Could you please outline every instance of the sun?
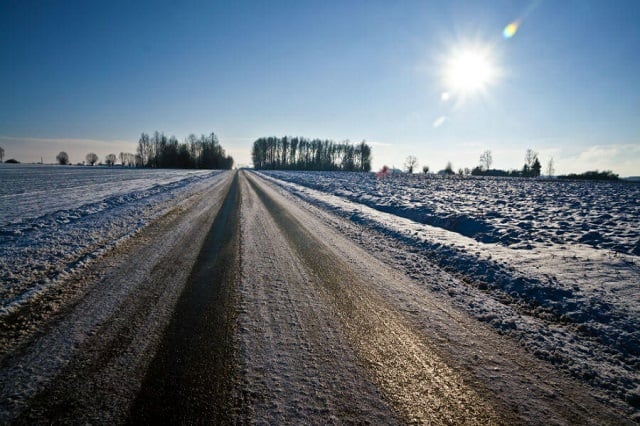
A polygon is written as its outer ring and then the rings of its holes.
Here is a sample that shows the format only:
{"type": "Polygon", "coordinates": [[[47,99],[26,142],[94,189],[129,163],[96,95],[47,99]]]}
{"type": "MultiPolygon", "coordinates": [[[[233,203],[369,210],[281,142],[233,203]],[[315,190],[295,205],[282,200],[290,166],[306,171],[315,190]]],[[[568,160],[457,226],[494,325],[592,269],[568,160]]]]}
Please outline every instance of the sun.
{"type": "Polygon", "coordinates": [[[447,61],[444,72],[445,83],[449,91],[462,95],[472,94],[478,92],[485,91],[487,87],[494,83],[497,75],[497,71],[488,53],[479,49],[465,49],[454,53],[447,61]]]}

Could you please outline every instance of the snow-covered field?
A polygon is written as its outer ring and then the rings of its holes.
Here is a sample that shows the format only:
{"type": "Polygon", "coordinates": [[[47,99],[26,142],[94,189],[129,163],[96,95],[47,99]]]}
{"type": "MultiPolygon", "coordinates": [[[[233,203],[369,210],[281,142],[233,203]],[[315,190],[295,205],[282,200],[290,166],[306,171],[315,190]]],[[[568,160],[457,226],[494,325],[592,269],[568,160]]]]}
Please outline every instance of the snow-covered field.
{"type": "Polygon", "coordinates": [[[354,236],[367,245],[366,229],[385,236],[388,249],[369,243],[379,254],[434,291],[451,298],[458,307],[521,343],[531,353],[599,389],[616,400],[626,403],[637,419],[640,407],[640,281],[640,185],[631,183],[563,182],[516,179],[458,178],[398,175],[378,180],[373,174],[308,172],[261,172],[265,176],[292,194],[363,226],[362,236],[354,236]],[[461,279],[445,284],[430,279],[421,266],[427,262],[435,262],[461,279]]]}
{"type": "Polygon", "coordinates": [[[0,283],[0,317],[25,303],[72,271],[139,230],[151,221],[179,203],[213,176],[217,176],[220,171],[142,170],[115,168],[62,166],[0,165],[0,283]]]}
{"type": "Polygon", "coordinates": [[[497,243],[514,248],[527,248],[533,244],[568,244],[579,243],[623,253],[640,255],[640,184],[628,182],[575,182],[504,178],[444,178],[431,175],[392,175],[380,180],[371,174],[296,172],[270,174],[276,177],[336,195],[373,208],[422,223],[449,230],[485,243],[497,243]]]}

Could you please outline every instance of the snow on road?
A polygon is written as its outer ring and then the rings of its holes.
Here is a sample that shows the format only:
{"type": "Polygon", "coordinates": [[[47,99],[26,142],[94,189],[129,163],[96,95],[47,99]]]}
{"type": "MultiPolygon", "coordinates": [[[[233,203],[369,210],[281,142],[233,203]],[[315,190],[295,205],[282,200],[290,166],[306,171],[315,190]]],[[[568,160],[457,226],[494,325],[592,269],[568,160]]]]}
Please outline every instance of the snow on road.
{"type": "Polygon", "coordinates": [[[250,422],[258,420],[271,424],[298,422],[309,424],[325,418],[328,424],[334,422],[357,423],[363,419],[378,424],[399,424],[399,420],[362,368],[341,329],[336,313],[328,302],[326,293],[309,271],[247,179],[241,179],[242,209],[241,222],[243,238],[241,256],[243,260],[238,325],[242,358],[243,384],[246,401],[244,420],[250,422]]]}
{"type": "MultiPolygon", "coordinates": [[[[608,207],[586,202],[580,212],[572,212],[573,203],[564,204],[565,211],[557,211],[538,227],[533,220],[529,233],[512,234],[507,243],[485,242],[493,234],[502,234],[498,225],[475,227],[476,233],[469,232],[469,223],[489,209],[489,193],[481,187],[484,181],[475,179],[466,187],[457,179],[394,177],[393,181],[377,180],[372,175],[351,173],[265,172],[261,174],[292,194],[363,227],[383,235],[383,242],[369,243],[369,247],[432,290],[446,294],[461,309],[519,342],[531,353],[595,387],[604,399],[623,406],[637,417],[640,406],[640,332],[636,326],[640,321],[640,257],[580,242],[579,233],[589,234],[588,223],[571,221],[571,225],[558,224],[558,218],[579,215],[585,211],[604,211],[608,207]],[[456,281],[433,282],[425,265],[434,262],[460,278],[456,281]],[[425,212],[443,210],[439,197],[448,184],[447,195],[450,202],[466,204],[459,210],[449,206],[450,212],[425,219],[425,212]],[[546,230],[555,228],[569,235],[565,240],[547,241],[544,237],[546,230]],[[474,211],[474,197],[479,199],[479,214],[474,211]],[[430,225],[424,222],[436,223],[447,228],[430,225]],[[452,215],[458,218],[458,222],[451,220],[452,215]]],[[[607,202],[621,235],[616,247],[624,252],[633,252],[640,221],[637,192],[640,185],[618,185],[610,195],[611,183],[600,187],[593,183],[586,183],[594,199],[607,202]]],[[[507,214],[502,206],[519,204],[517,197],[507,197],[529,183],[511,179],[491,180],[486,181],[494,198],[495,215],[511,218],[509,225],[528,215],[526,206],[507,214]]],[[[555,182],[539,182],[527,189],[531,199],[548,199],[544,185],[551,184],[556,197],[564,191],[563,199],[574,200],[586,191],[575,181],[557,189],[555,182]]],[[[558,210],[562,200],[556,200],[548,205],[528,208],[542,222],[541,209],[558,210]]],[[[352,237],[367,244],[366,231],[352,237]]]]}

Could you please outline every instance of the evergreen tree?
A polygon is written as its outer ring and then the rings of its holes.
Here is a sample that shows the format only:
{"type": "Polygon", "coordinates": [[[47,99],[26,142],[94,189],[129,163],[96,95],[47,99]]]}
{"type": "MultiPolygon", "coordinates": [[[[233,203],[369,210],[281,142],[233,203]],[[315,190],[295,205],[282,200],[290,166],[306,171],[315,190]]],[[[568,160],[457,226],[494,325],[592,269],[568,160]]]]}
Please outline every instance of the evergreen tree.
{"type": "Polygon", "coordinates": [[[541,173],[541,169],[542,167],[537,157],[536,157],[531,167],[531,176],[534,177],[539,177],[541,173]]]}

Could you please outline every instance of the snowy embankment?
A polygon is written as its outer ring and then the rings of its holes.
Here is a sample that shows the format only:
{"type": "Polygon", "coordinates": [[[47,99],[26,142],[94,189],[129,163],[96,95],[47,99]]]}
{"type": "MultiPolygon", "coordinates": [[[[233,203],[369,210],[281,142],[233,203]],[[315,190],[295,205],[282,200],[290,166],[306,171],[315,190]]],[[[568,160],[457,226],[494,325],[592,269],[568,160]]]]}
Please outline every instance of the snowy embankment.
{"type": "Polygon", "coordinates": [[[118,168],[34,166],[1,166],[0,171],[0,270],[0,318],[29,302],[33,298],[97,256],[126,239],[200,189],[209,179],[218,175],[219,171],[138,170],[118,168]]]}
{"type": "Polygon", "coordinates": [[[406,255],[393,260],[415,279],[422,281],[433,290],[447,294],[460,308],[520,342],[530,352],[604,392],[611,398],[624,401],[637,417],[640,406],[640,305],[640,185],[620,183],[550,182],[515,179],[466,179],[419,176],[397,176],[377,180],[373,174],[301,172],[262,172],[268,178],[296,196],[389,237],[390,244],[400,244],[406,248],[406,255]],[[419,265],[425,262],[434,262],[462,279],[444,285],[430,280],[419,265]]]}

